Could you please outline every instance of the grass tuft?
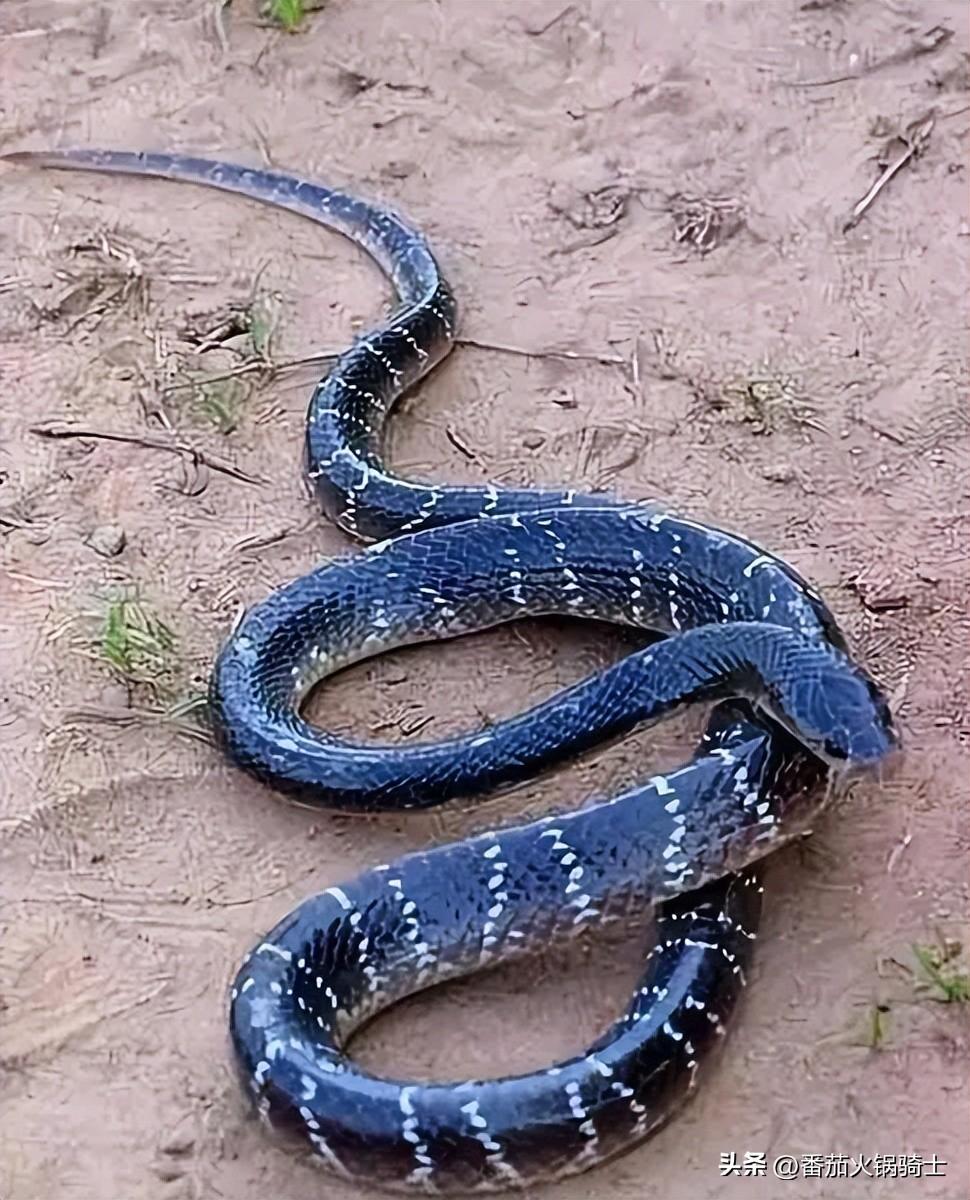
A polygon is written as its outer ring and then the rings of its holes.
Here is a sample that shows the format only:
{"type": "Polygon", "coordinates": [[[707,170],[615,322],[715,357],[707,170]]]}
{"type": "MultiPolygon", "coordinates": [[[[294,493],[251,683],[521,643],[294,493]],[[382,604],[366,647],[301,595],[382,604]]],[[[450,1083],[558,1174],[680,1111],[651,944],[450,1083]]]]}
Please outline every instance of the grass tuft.
{"type": "Polygon", "coordinates": [[[251,345],[253,357],[269,365],[273,363],[272,344],[280,322],[280,299],[278,295],[262,292],[255,292],[251,301],[243,316],[251,345]]]}
{"type": "Polygon", "coordinates": [[[100,638],[100,651],[102,658],[130,683],[155,683],[158,677],[169,672],[175,645],[175,636],[169,627],[137,598],[122,598],[110,601],[104,615],[100,638]]]}
{"type": "Polygon", "coordinates": [[[959,961],[962,948],[958,941],[942,940],[937,944],[913,944],[911,948],[924,978],[917,980],[916,985],[920,990],[929,992],[932,998],[940,1002],[964,1004],[970,1001],[970,976],[959,961]]]}
{"type": "Polygon", "coordinates": [[[748,376],[739,376],[725,382],[715,406],[732,411],[738,421],[752,425],[754,433],[771,435],[783,421],[796,426],[805,426],[825,432],[795,377],[771,369],[765,364],[762,369],[748,376]]]}
{"type": "Polygon", "coordinates": [[[198,382],[194,391],[192,407],[196,414],[203,420],[215,426],[221,434],[228,435],[235,431],[238,427],[243,409],[251,391],[248,381],[239,377],[198,382]]]}
{"type": "Polygon", "coordinates": [[[214,327],[204,332],[191,330],[188,335],[196,345],[192,358],[184,359],[168,391],[189,391],[188,409],[197,418],[215,427],[226,436],[238,428],[247,404],[256,390],[274,377],[277,367],[273,357],[274,340],[279,328],[281,315],[281,299],[279,295],[258,291],[254,285],[251,297],[245,305],[232,307],[220,314],[214,327]],[[224,370],[199,370],[195,367],[203,353],[216,355],[218,362],[227,364],[224,370]]]}
{"type": "Polygon", "coordinates": [[[306,15],[306,7],[303,0],[268,0],[264,8],[264,13],[270,20],[279,25],[288,32],[293,32],[297,30],[304,20],[306,15]]]}

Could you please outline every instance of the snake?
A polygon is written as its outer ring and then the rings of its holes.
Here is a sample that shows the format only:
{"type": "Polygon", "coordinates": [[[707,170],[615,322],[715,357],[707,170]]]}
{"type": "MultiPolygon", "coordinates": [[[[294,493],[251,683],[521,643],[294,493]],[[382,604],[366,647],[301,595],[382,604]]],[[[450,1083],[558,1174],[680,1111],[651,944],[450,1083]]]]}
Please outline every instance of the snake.
{"type": "Polygon", "coordinates": [[[692,1094],[721,1042],[742,991],[761,917],[763,857],[806,832],[847,781],[885,765],[902,744],[887,701],[872,677],[851,657],[845,636],[819,593],[786,562],[739,535],[678,514],[658,499],[631,501],[605,492],[421,482],[397,476],[385,460],[385,434],[394,404],[443,360],[456,343],[457,303],[424,236],[391,209],[299,177],[197,157],[81,148],[7,153],[5,160],[33,166],[144,175],[206,185],[301,214],[355,241],[384,271],[398,297],[386,319],[338,356],[311,396],[306,415],[303,466],[325,517],[361,545],[276,590],[246,610],[224,642],[212,671],[209,700],[216,740],[231,761],[281,794],[336,810],[399,811],[497,792],[698,701],[713,706],[691,760],[628,791],[528,823],[493,829],[400,857],[307,898],[260,939],[238,969],[228,1001],[231,1041],[239,1077],[264,1123],[334,1175],[388,1190],[430,1194],[504,1191],[578,1174],[634,1148],[666,1124],[692,1094]],[[529,1073],[443,1082],[393,1079],[366,1071],[349,1055],[350,1040],[377,1014],[406,996],[535,953],[554,941],[653,912],[654,931],[633,996],[617,1022],[581,1052],[529,1073]],[[309,723],[302,714],[306,697],[324,678],[376,654],[540,615],[605,620],[641,631],[643,647],[515,716],[441,740],[403,745],[347,740],[309,723]]]}

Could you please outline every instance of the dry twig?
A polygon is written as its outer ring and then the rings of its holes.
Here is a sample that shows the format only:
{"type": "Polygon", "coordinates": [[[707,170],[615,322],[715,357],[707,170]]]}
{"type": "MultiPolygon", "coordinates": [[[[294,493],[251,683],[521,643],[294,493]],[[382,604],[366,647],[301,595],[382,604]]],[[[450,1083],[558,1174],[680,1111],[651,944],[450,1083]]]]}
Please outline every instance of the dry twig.
{"type": "Polygon", "coordinates": [[[902,148],[901,152],[883,168],[882,173],[869,190],[857,203],[843,226],[843,233],[847,232],[858,223],[883,189],[902,167],[922,153],[928,141],[935,123],[935,114],[931,113],[913,122],[899,135],[890,142],[890,146],[897,142],[902,148]]]}
{"type": "Polygon", "coordinates": [[[63,422],[51,422],[45,425],[32,426],[29,431],[37,436],[53,439],[83,439],[106,440],[160,450],[175,454],[195,464],[200,464],[212,470],[248,484],[263,485],[268,481],[247,473],[221,457],[181,442],[175,442],[158,437],[92,429],[63,422]]]}
{"type": "Polygon", "coordinates": [[[584,361],[607,365],[628,366],[628,360],[620,356],[564,350],[532,350],[507,344],[487,342],[468,337],[455,338],[455,344],[522,357],[540,359],[564,359],[574,361],[584,361]]]}

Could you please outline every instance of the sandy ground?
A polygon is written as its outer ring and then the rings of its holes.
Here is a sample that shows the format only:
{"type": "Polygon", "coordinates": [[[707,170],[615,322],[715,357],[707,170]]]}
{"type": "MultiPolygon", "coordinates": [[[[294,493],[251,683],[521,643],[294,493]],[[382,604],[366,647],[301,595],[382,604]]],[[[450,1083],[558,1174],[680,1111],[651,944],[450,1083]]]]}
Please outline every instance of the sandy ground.
{"type": "MultiPolygon", "coordinates": [[[[603,483],[736,528],[786,556],[824,590],[862,656],[891,693],[909,746],[902,774],[829,815],[810,842],[775,859],[753,984],[725,1050],[690,1109],[647,1146],[548,1195],[646,1198],[883,1196],[964,1200],[970,1191],[967,1006],[920,987],[913,949],[968,937],[967,489],[967,20],[962,4],[873,0],[470,3],[459,0],[330,0],[293,36],[268,27],[250,4],[173,0],[132,4],[7,0],[0,6],[0,149],[75,143],[196,150],[354,185],[399,207],[429,234],[463,306],[462,346],[393,423],[392,460],[403,472],[432,479],[603,483]],[[868,1156],[856,1179],[720,1177],[720,1153],[868,1156]],[[934,108],[938,118],[924,153],[898,173],[852,231],[844,217],[877,177],[887,138],[934,108]],[[932,1178],[870,1179],[871,1156],[912,1154],[948,1161],[932,1178]]],[[[297,468],[312,366],[238,374],[257,351],[280,365],[344,343],[380,313],[389,293],[375,269],[342,240],[262,207],[175,185],[6,170],[0,173],[0,1189],[3,1200],[344,1198],[359,1194],[286,1155],[253,1120],[229,1070],[224,1005],[226,983],[251,942],[305,895],[395,853],[617,788],[686,753],[686,728],[635,738],[505,799],[417,818],[364,820],[294,809],[227,766],[194,731],[191,703],[237,610],[346,546],[305,496],[297,468]],[[149,625],[136,650],[102,631],[107,612],[149,625]],[[51,425],[137,440],[40,436],[51,425]]],[[[358,1048],[370,1066],[437,1077],[537,1066],[593,1037],[619,1009],[642,952],[642,935],[426,995],[373,1025],[358,1048]]],[[[432,737],[513,711],[624,651],[617,633],[544,623],[361,665],[322,691],[315,713],[329,727],[381,737],[432,737]]]]}

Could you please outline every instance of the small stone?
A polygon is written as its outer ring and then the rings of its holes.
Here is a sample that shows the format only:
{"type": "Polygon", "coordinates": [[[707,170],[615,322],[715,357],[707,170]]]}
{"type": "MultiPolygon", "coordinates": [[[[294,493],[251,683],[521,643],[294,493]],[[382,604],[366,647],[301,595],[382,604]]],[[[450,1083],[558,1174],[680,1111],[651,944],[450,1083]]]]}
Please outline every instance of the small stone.
{"type": "Polygon", "coordinates": [[[155,1162],[152,1167],[154,1173],[162,1182],[173,1182],[179,1180],[184,1176],[185,1172],[183,1167],[175,1163],[165,1162],[155,1162]]]}
{"type": "Polygon", "coordinates": [[[538,449],[545,443],[546,439],[544,435],[538,434],[530,434],[523,438],[523,443],[526,448],[532,450],[538,449]]]}
{"type": "Polygon", "coordinates": [[[126,544],[126,534],[123,528],[117,524],[107,524],[96,527],[85,540],[87,545],[103,557],[116,557],[121,553],[126,544]]]}
{"type": "Polygon", "coordinates": [[[190,1153],[196,1146],[196,1137],[183,1123],[181,1128],[176,1128],[164,1136],[158,1144],[158,1149],[164,1154],[169,1154],[174,1158],[178,1158],[184,1154],[190,1153]]]}
{"type": "Polygon", "coordinates": [[[781,463],[770,464],[762,469],[762,474],[765,479],[772,482],[783,483],[791,482],[795,477],[795,473],[794,469],[790,464],[781,462],[781,463]]]}
{"type": "Polygon", "coordinates": [[[415,172],[418,168],[416,162],[405,160],[391,160],[385,164],[384,172],[387,176],[393,179],[405,179],[415,172]]]}
{"type": "Polygon", "coordinates": [[[195,1145],[195,1137],[187,1130],[178,1130],[165,1137],[159,1144],[159,1149],[163,1154],[174,1157],[184,1156],[191,1152],[195,1145]]]}

